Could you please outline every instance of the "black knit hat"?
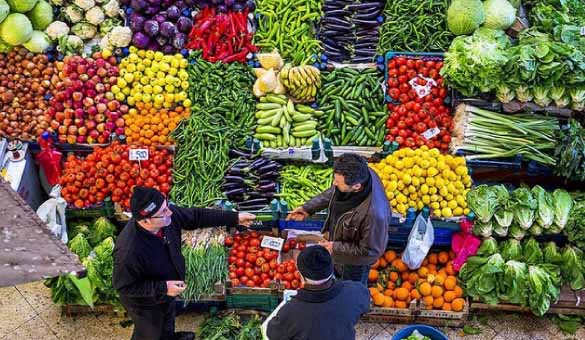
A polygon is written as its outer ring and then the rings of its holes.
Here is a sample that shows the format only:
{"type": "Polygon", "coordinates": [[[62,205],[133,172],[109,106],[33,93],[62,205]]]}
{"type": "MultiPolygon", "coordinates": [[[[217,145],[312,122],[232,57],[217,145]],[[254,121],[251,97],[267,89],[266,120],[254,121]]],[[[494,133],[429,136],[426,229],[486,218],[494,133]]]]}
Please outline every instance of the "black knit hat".
{"type": "Polygon", "coordinates": [[[136,186],[133,191],[130,204],[133,217],[137,220],[145,219],[151,217],[159,210],[163,203],[165,199],[162,193],[155,189],[141,186],[136,186]]]}
{"type": "Polygon", "coordinates": [[[307,247],[298,255],[297,262],[297,266],[300,273],[304,278],[316,281],[324,280],[330,277],[333,273],[333,262],[330,253],[322,246],[316,245],[307,247]]]}

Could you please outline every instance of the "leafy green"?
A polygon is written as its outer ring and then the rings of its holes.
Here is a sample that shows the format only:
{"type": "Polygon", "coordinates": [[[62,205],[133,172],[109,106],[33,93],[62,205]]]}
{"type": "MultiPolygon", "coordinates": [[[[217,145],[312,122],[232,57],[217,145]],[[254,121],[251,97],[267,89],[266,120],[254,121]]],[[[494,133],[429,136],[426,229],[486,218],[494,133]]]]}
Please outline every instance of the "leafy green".
{"type": "Polygon", "coordinates": [[[78,233],[68,244],[69,249],[78,256],[80,260],[84,259],[89,255],[91,251],[91,247],[89,243],[82,233],[78,233]]]}
{"type": "Polygon", "coordinates": [[[508,227],[504,227],[496,223],[496,224],[493,228],[493,234],[494,234],[498,237],[507,237],[508,233],[508,227]]]}
{"type": "Polygon", "coordinates": [[[494,238],[490,237],[483,240],[477,252],[478,257],[479,256],[490,256],[496,253],[498,253],[498,244],[497,242],[494,238]]]}
{"type": "Polygon", "coordinates": [[[509,28],[515,22],[516,18],[516,9],[509,1],[505,0],[486,0],[483,4],[485,12],[485,20],[484,27],[492,29],[501,30],[505,30],[509,28]]]}
{"type": "Polygon", "coordinates": [[[565,283],[570,284],[572,290],[580,290],[585,288],[585,282],[583,260],[583,251],[574,247],[568,246],[563,249],[562,255],[562,262],[561,267],[562,271],[562,275],[565,283]]]}
{"type": "Polygon", "coordinates": [[[465,284],[466,291],[469,296],[484,301],[489,304],[497,304],[499,301],[499,288],[501,284],[501,275],[503,274],[505,265],[504,261],[500,254],[494,254],[488,258],[484,265],[482,266],[472,274],[465,284]]]}
{"type": "Polygon", "coordinates": [[[526,280],[528,272],[528,268],[525,263],[512,260],[506,262],[504,270],[502,292],[499,298],[512,304],[527,305],[527,293],[526,280]]]}
{"type": "Polygon", "coordinates": [[[581,197],[575,199],[575,204],[574,204],[570,214],[569,220],[563,232],[568,236],[569,241],[577,247],[581,249],[585,249],[585,200],[581,197]]]}
{"type": "Polygon", "coordinates": [[[114,243],[113,238],[109,237],[103,241],[96,247],[94,248],[95,256],[88,263],[89,266],[94,268],[88,268],[88,275],[95,286],[96,286],[100,301],[115,304],[119,302],[118,294],[114,289],[112,284],[113,268],[113,255],[114,243]]]}
{"type": "Polygon", "coordinates": [[[528,297],[530,308],[535,315],[542,316],[549,310],[551,302],[556,301],[560,294],[560,287],[561,283],[560,276],[560,270],[558,266],[547,264],[529,266],[528,273],[528,297]]]}
{"type": "Polygon", "coordinates": [[[246,322],[243,322],[238,315],[231,313],[222,317],[212,317],[205,320],[198,330],[198,339],[205,340],[262,340],[261,327],[261,319],[255,316],[246,322]]]}
{"type": "Polygon", "coordinates": [[[545,263],[559,265],[563,263],[563,260],[561,254],[558,249],[556,243],[551,241],[547,243],[543,250],[544,260],[545,263]]]}
{"type": "Polygon", "coordinates": [[[532,188],[532,193],[538,202],[538,206],[536,222],[544,229],[546,229],[550,227],[554,221],[554,215],[555,217],[552,201],[552,195],[538,185],[537,185],[532,188]]]}
{"type": "Polygon", "coordinates": [[[520,241],[515,239],[508,239],[501,244],[501,254],[504,260],[508,261],[513,260],[518,261],[522,261],[524,257],[523,249],[520,241]]]}
{"type": "Polygon", "coordinates": [[[456,35],[464,35],[473,33],[485,20],[485,12],[481,0],[454,0],[449,7],[447,13],[447,24],[450,31],[456,35]]]}
{"type": "Polygon", "coordinates": [[[538,242],[535,239],[531,238],[523,245],[525,263],[530,264],[538,264],[543,263],[543,253],[538,242]]]}
{"type": "Polygon", "coordinates": [[[44,282],[45,286],[51,289],[51,298],[53,302],[58,305],[85,305],[92,306],[96,301],[97,297],[95,294],[95,290],[88,277],[78,279],[74,274],[68,274],[62,276],[49,279],[44,282]]]}
{"type": "Polygon", "coordinates": [[[515,223],[511,225],[509,229],[509,236],[517,240],[522,240],[526,235],[526,230],[520,227],[518,224],[515,223]]]}
{"type": "Polygon", "coordinates": [[[537,207],[537,202],[532,195],[529,189],[522,187],[513,191],[511,197],[512,201],[514,205],[514,216],[515,220],[519,225],[523,229],[527,230],[533,225],[535,211],[537,207]]]}
{"type": "Polygon", "coordinates": [[[570,334],[575,334],[583,322],[583,318],[579,316],[568,316],[560,314],[558,315],[554,315],[552,318],[553,323],[555,323],[563,333],[570,334]]]}
{"type": "Polygon", "coordinates": [[[75,224],[77,225],[69,226],[69,238],[72,239],[79,234],[82,234],[86,239],[90,234],[90,228],[85,224],[75,224]]]}
{"type": "Polygon", "coordinates": [[[93,246],[96,246],[108,238],[114,238],[117,230],[115,226],[108,219],[104,217],[99,217],[94,223],[91,229],[90,235],[88,239],[93,246]]]}
{"type": "Polygon", "coordinates": [[[573,204],[573,199],[567,191],[560,189],[556,189],[553,193],[553,206],[555,214],[554,222],[556,226],[562,230],[568,222],[569,217],[573,204]]]}
{"type": "Polygon", "coordinates": [[[474,235],[479,236],[484,238],[491,237],[493,232],[493,229],[492,222],[490,221],[486,223],[483,223],[479,221],[475,221],[477,222],[474,222],[473,228],[472,230],[474,235]]]}
{"type": "Polygon", "coordinates": [[[483,223],[488,223],[492,218],[498,206],[498,197],[495,191],[490,186],[486,185],[481,185],[469,191],[467,195],[467,202],[470,208],[475,214],[479,221],[483,223]]]}

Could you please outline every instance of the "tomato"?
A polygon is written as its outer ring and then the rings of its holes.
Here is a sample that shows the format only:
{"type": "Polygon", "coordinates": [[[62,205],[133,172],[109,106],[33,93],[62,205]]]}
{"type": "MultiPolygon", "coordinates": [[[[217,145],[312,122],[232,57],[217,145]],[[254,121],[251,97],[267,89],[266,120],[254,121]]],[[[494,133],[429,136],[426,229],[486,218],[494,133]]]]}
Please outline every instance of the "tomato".
{"type": "Polygon", "coordinates": [[[237,250],[241,252],[245,252],[247,251],[247,247],[245,245],[242,245],[238,246],[237,250]]]}
{"type": "Polygon", "coordinates": [[[414,70],[410,70],[407,72],[407,76],[409,79],[413,79],[417,77],[417,72],[414,70]]]}
{"type": "Polygon", "coordinates": [[[254,274],[259,275],[262,273],[261,268],[257,266],[255,266],[253,267],[254,273],[254,274]]]}
{"type": "Polygon", "coordinates": [[[247,287],[255,287],[256,285],[254,281],[253,280],[249,280],[245,283],[247,287]]]}
{"type": "Polygon", "coordinates": [[[234,242],[234,239],[232,237],[228,236],[224,239],[224,245],[228,247],[229,247],[233,246],[234,242]]]}
{"type": "Polygon", "coordinates": [[[295,269],[296,269],[294,265],[289,263],[289,264],[286,265],[286,271],[290,273],[294,273],[295,269]]]}
{"type": "Polygon", "coordinates": [[[241,283],[239,279],[232,279],[231,282],[232,286],[235,287],[239,286],[241,283]]]}
{"type": "Polygon", "coordinates": [[[408,59],[406,62],[406,66],[411,69],[416,67],[416,63],[415,60],[411,59],[408,59]]]}
{"type": "Polygon", "coordinates": [[[242,284],[246,284],[249,279],[247,276],[244,275],[240,277],[240,282],[241,280],[242,284]]]}
{"type": "Polygon", "coordinates": [[[397,58],[396,59],[396,64],[399,66],[406,65],[407,60],[405,60],[407,59],[403,57],[399,57],[397,58]]]}
{"type": "Polygon", "coordinates": [[[247,256],[246,255],[245,252],[239,251],[238,250],[237,256],[238,258],[243,259],[247,256]]]}
{"type": "Polygon", "coordinates": [[[406,118],[405,121],[404,121],[407,127],[410,127],[414,125],[414,122],[412,118],[406,118]]]}
{"type": "Polygon", "coordinates": [[[234,256],[230,256],[228,260],[228,263],[231,264],[236,264],[237,260],[237,257],[234,256]]]}
{"type": "Polygon", "coordinates": [[[295,271],[294,275],[293,273],[295,279],[296,279],[300,280],[301,276],[299,271],[295,271]]]}
{"type": "Polygon", "coordinates": [[[269,265],[270,269],[277,269],[278,267],[277,261],[276,259],[272,259],[271,261],[270,259],[269,265]]]}
{"type": "Polygon", "coordinates": [[[259,250],[259,248],[254,246],[251,246],[247,248],[247,250],[249,253],[253,253],[256,254],[259,250]]]}
{"type": "Polygon", "coordinates": [[[237,274],[234,272],[229,272],[229,278],[231,279],[235,279],[237,278],[237,274]]]}
{"type": "Polygon", "coordinates": [[[255,264],[257,260],[257,258],[256,254],[248,253],[245,258],[246,258],[246,261],[250,263],[255,264]]]}
{"type": "Polygon", "coordinates": [[[286,272],[286,268],[283,264],[279,264],[281,265],[278,265],[277,272],[281,274],[284,274],[286,272]]]}
{"type": "Polygon", "coordinates": [[[253,275],[252,278],[253,282],[257,285],[261,284],[261,279],[259,275],[253,275]]]}
{"type": "Polygon", "coordinates": [[[395,68],[391,68],[390,70],[389,68],[388,75],[389,77],[393,78],[397,77],[399,73],[397,69],[395,68]]]}
{"type": "Polygon", "coordinates": [[[422,76],[427,77],[428,77],[429,73],[429,70],[425,67],[421,67],[423,68],[419,69],[419,72],[422,76]]]}
{"type": "Polygon", "coordinates": [[[403,137],[399,136],[395,138],[395,140],[399,145],[403,145],[404,143],[404,141],[403,137]]]}
{"type": "Polygon", "coordinates": [[[274,275],[274,279],[277,280],[282,280],[282,275],[281,273],[277,273],[274,275]]]}
{"type": "Polygon", "coordinates": [[[405,103],[411,100],[411,99],[408,95],[407,93],[401,93],[399,97],[399,101],[402,103],[405,103]]]}
{"type": "Polygon", "coordinates": [[[398,77],[398,82],[401,84],[399,85],[406,84],[408,85],[408,80],[409,80],[407,75],[402,75],[398,77]]]}
{"type": "Polygon", "coordinates": [[[291,289],[291,283],[287,281],[284,281],[285,289],[291,289]]]}
{"type": "Polygon", "coordinates": [[[294,276],[292,272],[288,272],[283,275],[283,279],[286,281],[290,281],[289,282],[293,280],[294,278],[294,276]]]}
{"type": "Polygon", "coordinates": [[[300,283],[299,280],[295,279],[291,281],[291,287],[294,289],[298,289],[300,287],[300,283]]]}
{"type": "Polygon", "coordinates": [[[287,242],[286,241],[283,245],[282,251],[286,253],[290,251],[290,244],[287,242]]]}
{"type": "Polygon", "coordinates": [[[237,256],[238,251],[237,251],[236,247],[234,247],[231,249],[230,250],[229,254],[232,256],[237,256]]]}
{"type": "Polygon", "coordinates": [[[429,72],[429,77],[434,78],[432,79],[437,79],[438,77],[438,71],[435,69],[430,69],[429,72]]]}
{"type": "Polygon", "coordinates": [[[443,143],[450,143],[451,141],[451,136],[447,134],[448,135],[444,135],[441,140],[442,140],[443,143]]]}
{"type": "Polygon", "coordinates": [[[238,267],[235,272],[238,277],[244,276],[245,272],[244,268],[240,267],[238,267]]]}
{"type": "Polygon", "coordinates": [[[254,270],[251,268],[246,268],[244,273],[246,274],[244,275],[250,278],[254,275],[254,270]]]}
{"type": "Polygon", "coordinates": [[[270,287],[271,283],[271,280],[267,278],[263,280],[262,284],[265,286],[266,286],[266,288],[270,287]]]}
{"type": "Polygon", "coordinates": [[[265,264],[266,264],[266,260],[262,257],[258,257],[255,262],[257,266],[261,266],[265,264]]]}
{"type": "Polygon", "coordinates": [[[399,86],[399,82],[397,77],[389,77],[388,82],[388,87],[391,88],[395,88],[399,86]]]}
{"type": "Polygon", "coordinates": [[[260,245],[260,241],[256,238],[254,238],[250,240],[250,246],[259,247],[260,245]]]}
{"type": "Polygon", "coordinates": [[[416,59],[415,66],[418,70],[419,69],[424,66],[424,61],[422,59],[418,59],[417,61],[416,59]]]}

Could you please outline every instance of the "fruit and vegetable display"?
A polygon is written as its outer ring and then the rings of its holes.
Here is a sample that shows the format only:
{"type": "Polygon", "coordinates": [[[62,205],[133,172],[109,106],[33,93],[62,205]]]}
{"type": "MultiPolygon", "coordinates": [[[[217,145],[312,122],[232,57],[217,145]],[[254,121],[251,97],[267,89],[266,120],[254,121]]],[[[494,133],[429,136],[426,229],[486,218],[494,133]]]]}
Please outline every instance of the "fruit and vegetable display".
{"type": "Polygon", "coordinates": [[[387,113],[384,103],[384,92],[382,88],[383,79],[376,69],[357,70],[345,66],[323,74],[323,86],[318,95],[317,102],[320,108],[324,113],[319,120],[319,127],[324,136],[331,139],[334,145],[376,146],[382,144],[386,133],[385,125],[387,118],[387,113]]]}
{"type": "Polygon", "coordinates": [[[227,171],[224,177],[224,182],[221,187],[225,196],[230,202],[234,203],[237,209],[241,211],[258,210],[267,206],[269,202],[273,200],[278,189],[277,182],[282,165],[275,161],[261,157],[256,159],[237,159],[227,171]]]}
{"type": "Polygon", "coordinates": [[[328,60],[337,62],[366,63],[370,63],[374,61],[379,38],[379,27],[383,20],[382,14],[384,5],[383,1],[376,1],[349,3],[330,0],[325,0],[322,8],[324,13],[319,24],[319,29],[318,36],[322,43],[324,54],[328,60]]]}
{"type": "Polygon", "coordinates": [[[0,133],[2,137],[15,138],[23,140],[33,140],[49,127],[49,122],[46,118],[45,111],[51,107],[46,99],[53,89],[53,79],[57,77],[58,71],[54,63],[50,62],[47,56],[39,54],[35,55],[22,48],[16,48],[7,54],[0,54],[0,67],[2,71],[0,75],[0,116],[1,120],[0,133]]]}
{"type": "Polygon", "coordinates": [[[131,146],[118,143],[114,143],[106,147],[95,147],[92,153],[83,158],[71,154],[67,156],[61,178],[61,194],[70,206],[78,209],[91,207],[103,203],[106,197],[111,197],[112,202],[119,203],[126,212],[130,209],[130,198],[135,185],[154,188],[166,195],[171,191],[173,156],[165,149],[157,149],[153,147],[148,149],[149,159],[141,162],[137,161],[130,161],[129,156],[131,146]]]}
{"type": "Polygon", "coordinates": [[[455,216],[467,215],[469,211],[467,195],[471,187],[472,181],[464,158],[450,155],[442,155],[438,149],[428,149],[425,145],[415,150],[409,149],[401,149],[393,153],[378,163],[371,163],[370,167],[376,172],[382,181],[388,198],[394,211],[404,215],[410,207],[420,211],[424,206],[432,208],[432,216],[448,218],[455,216]]]}
{"type": "Polygon", "coordinates": [[[567,225],[573,205],[573,199],[567,191],[560,189],[550,192],[537,185],[532,188],[520,187],[510,192],[502,185],[491,186],[481,185],[474,188],[467,193],[467,203],[477,218],[474,224],[473,233],[481,237],[508,237],[520,240],[531,235],[536,236],[547,234],[557,234],[562,232],[567,225]]]}
{"type": "Polygon", "coordinates": [[[292,209],[301,206],[307,201],[320,194],[331,187],[333,180],[333,172],[331,168],[317,165],[302,166],[292,165],[285,165],[280,172],[280,192],[279,197],[287,202],[289,208],[292,209]]]}
{"type": "MultiPolygon", "coordinates": [[[[296,263],[294,259],[279,262],[279,252],[268,248],[261,247],[260,245],[264,236],[257,232],[253,231],[238,234],[225,238],[225,246],[230,248],[228,261],[229,265],[229,278],[233,287],[239,286],[269,288],[274,282],[279,282],[283,284],[285,289],[297,289],[301,286],[300,275],[296,267],[296,263]]],[[[289,243],[287,248],[283,248],[283,254],[291,250],[291,244],[289,243]]],[[[297,246],[296,241],[293,247],[293,249],[297,246]]]]}
{"type": "Polygon", "coordinates": [[[395,251],[389,250],[372,265],[368,276],[370,295],[374,306],[385,308],[408,308],[411,301],[419,301],[423,304],[425,309],[461,312],[465,307],[464,291],[458,282],[452,263],[455,254],[446,252],[432,253],[427,256],[422,263],[421,267],[415,270],[410,270],[395,251]]]}
{"type": "Polygon", "coordinates": [[[45,113],[50,125],[50,130],[56,134],[60,143],[78,144],[109,143],[114,136],[123,136],[125,124],[122,115],[128,112],[128,105],[121,103],[116,97],[114,92],[116,83],[120,81],[120,71],[113,56],[107,57],[100,52],[95,52],[92,58],[84,58],[80,56],[68,56],[61,62],[56,62],[55,66],[59,74],[53,76],[51,80],[54,91],[49,102],[50,106],[45,113]]]}
{"type": "Polygon", "coordinates": [[[440,72],[443,66],[442,57],[417,57],[396,55],[390,59],[387,66],[387,92],[392,101],[388,106],[391,112],[386,122],[388,133],[385,139],[391,142],[396,141],[399,145],[414,148],[424,145],[430,148],[439,148],[443,153],[448,150],[451,139],[451,129],[453,125],[450,109],[445,102],[448,96],[448,91],[440,72]]]}

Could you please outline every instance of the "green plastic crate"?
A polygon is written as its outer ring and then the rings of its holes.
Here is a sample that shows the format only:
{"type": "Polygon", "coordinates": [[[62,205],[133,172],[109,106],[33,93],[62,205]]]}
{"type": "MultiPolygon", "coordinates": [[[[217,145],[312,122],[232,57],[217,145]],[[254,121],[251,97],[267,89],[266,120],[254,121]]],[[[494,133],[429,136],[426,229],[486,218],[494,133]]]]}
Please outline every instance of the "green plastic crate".
{"type": "Polygon", "coordinates": [[[250,309],[257,310],[270,313],[279,305],[279,299],[277,295],[239,295],[230,295],[226,296],[226,304],[227,308],[244,309],[250,309]]]}
{"type": "Polygon", "coordinates": [[[115,214],[115,209],[113,203],[108,196],[101,205],[91,208],[79,209],[75,208],[71,209],[70,208],[66,209],[66,215],[68,219],[92,219],[102,217],[113,218],[115,214]]]}

